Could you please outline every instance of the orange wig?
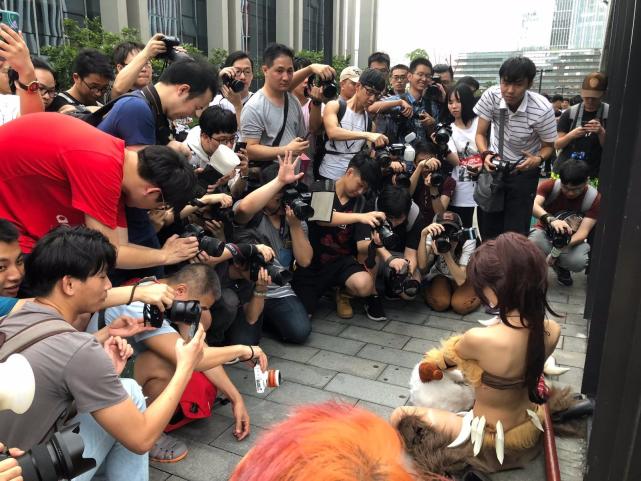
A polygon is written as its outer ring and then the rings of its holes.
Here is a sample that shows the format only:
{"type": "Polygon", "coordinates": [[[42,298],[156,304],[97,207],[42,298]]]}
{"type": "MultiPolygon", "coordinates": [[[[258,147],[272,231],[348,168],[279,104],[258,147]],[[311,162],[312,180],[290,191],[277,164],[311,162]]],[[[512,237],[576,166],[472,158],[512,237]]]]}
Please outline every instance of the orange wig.
{"type": "Polygon", "coordinates": [[[322,404],[305,406],[296,410],[292,416],[274,427],[262,437],[240,463],[231,477],[231,481],[413,481],[411,463],[405,455],[402,442],[398,434],[386,421],[367,411],[344,404],[329,402],[322,404]]]}

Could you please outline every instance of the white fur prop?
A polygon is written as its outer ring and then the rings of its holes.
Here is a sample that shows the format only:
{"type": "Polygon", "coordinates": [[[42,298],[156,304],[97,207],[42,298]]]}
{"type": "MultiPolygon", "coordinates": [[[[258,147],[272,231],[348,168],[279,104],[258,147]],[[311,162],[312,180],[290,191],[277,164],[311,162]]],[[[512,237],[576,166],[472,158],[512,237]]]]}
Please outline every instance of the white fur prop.
{"type": "Polygon", "coordinates": [[[410,380],[410,400],[413,405],[417,406],[441,409],[453,412],[469,411],[474,403],[474,390],[465,380],[461,372],[457,369],[451,369],[443,372],[443,379],[424,383],[420,380],[419,373],[419,363],[413,369],[410,380]]]}

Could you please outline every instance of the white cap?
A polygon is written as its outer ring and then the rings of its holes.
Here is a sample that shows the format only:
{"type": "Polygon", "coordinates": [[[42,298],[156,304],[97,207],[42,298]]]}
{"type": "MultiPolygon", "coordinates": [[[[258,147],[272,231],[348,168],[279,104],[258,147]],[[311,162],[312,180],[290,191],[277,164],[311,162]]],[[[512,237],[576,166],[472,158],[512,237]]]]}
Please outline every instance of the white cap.
{"type": "Polygon", "coordinates": [[[211,156],[208,163],[217,171],[224,176],[240,164],[240,160],[233,150],[221,143],[216,150],[211,156]]]}

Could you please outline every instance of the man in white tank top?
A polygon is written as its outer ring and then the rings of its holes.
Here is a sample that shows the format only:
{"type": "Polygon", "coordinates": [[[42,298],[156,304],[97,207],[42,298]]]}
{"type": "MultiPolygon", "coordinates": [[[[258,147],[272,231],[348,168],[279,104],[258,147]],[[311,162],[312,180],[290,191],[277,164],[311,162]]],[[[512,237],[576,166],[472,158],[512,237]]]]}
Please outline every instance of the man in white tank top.
{"type": "Polygon", "coordinates": [[[387,137],[383,134],[372,132],[372,123],[367,114],[367,110],[370,105],[381,97],[385,89],[386,79],[381,73],[373,69],[365,69],[356,82],[356,90],[354,96],[345,102],[341,99],[327,103],[322,117],[327,138],[325,144],[326,153],[320,165],[319,172],[325,178],[336,180],[345,174],[348,165],[353,156],[361,150],[366,142],[371,142],[377,147],[388,143],[387,137]]]}

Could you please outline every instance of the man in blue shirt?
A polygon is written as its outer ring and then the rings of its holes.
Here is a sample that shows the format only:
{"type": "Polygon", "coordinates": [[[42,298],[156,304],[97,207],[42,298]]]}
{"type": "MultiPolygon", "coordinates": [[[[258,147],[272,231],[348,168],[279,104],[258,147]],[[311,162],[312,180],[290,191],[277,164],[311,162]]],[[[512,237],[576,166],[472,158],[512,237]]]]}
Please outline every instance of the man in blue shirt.
{"type": "MultiPolygon", "coordinates": [[[[169,121],[194,116],[196,112],[207,107],[218,89],[218,76],[215,68],[203,59],[185,59],[171,63],[163,72],[155,85],[150,85],[130,96],[122,97],[98,126],[100,130],[124,140],[128,149],[139,150],[148,145],[166,145],[189,157],[191,154],[187,146],[173,139],[169,121]]],[[[148,247],[159,248],[160,244],[149,218],[148,212],[142,209],[127,208],[127,221],[129,233],[129,242],[148,247]]],[[[162,268],[140,271],[116,271],[112,276],[113,284],[117,285],[131,278],[151,275],[163,276],[162,268]]]]}

